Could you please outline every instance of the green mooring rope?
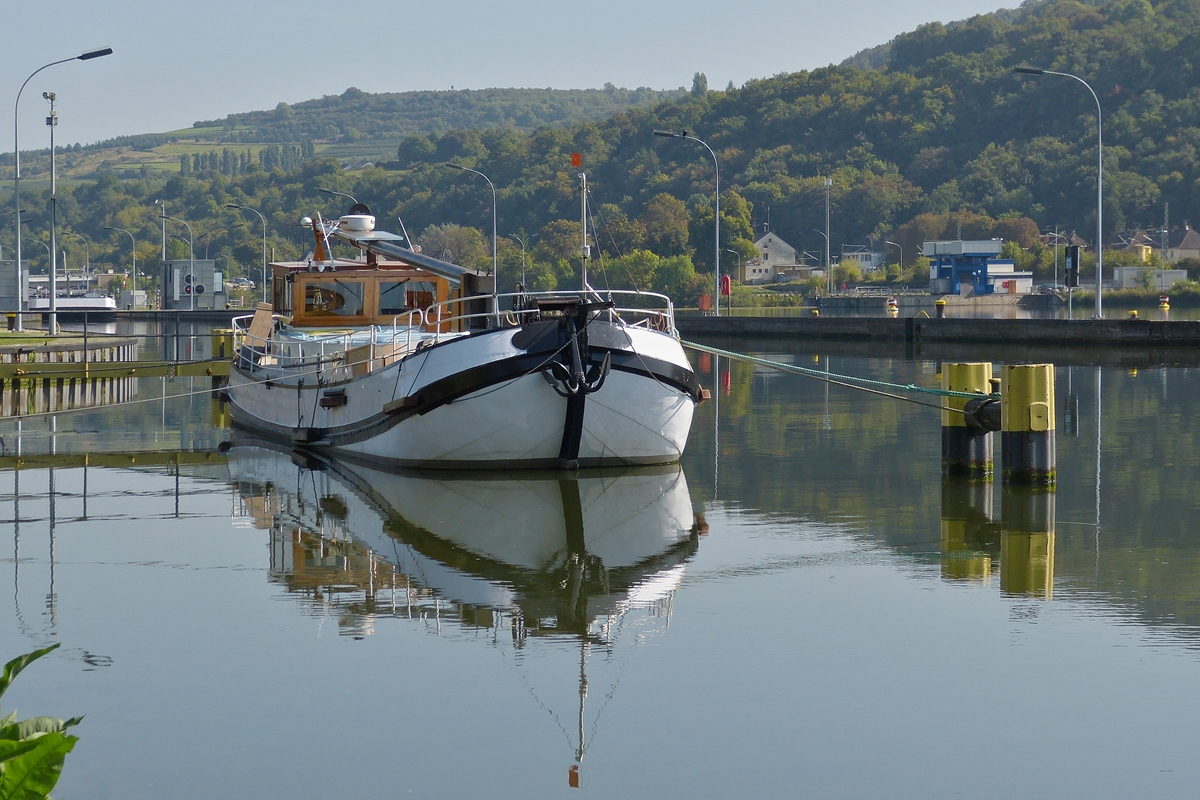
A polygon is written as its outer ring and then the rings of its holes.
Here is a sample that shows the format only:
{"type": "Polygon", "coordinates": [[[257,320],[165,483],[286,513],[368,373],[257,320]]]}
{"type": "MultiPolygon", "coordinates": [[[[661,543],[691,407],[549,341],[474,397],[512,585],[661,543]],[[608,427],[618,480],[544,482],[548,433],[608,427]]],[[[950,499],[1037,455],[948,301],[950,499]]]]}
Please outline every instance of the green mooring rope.
{"type": "Polygon", "coordinates": [[[748,362],[808,377],[835,382],[855,388],[878,387],[899,391],[962,399],[977,399],[981,397],[1001,398],[999,393],[987,394],[955,391],[917,386],[913,384],[900,384],[829,372],[774,361],[687,341],[681,340],[682,345],[691,349],[729,358],[748,362]]]}

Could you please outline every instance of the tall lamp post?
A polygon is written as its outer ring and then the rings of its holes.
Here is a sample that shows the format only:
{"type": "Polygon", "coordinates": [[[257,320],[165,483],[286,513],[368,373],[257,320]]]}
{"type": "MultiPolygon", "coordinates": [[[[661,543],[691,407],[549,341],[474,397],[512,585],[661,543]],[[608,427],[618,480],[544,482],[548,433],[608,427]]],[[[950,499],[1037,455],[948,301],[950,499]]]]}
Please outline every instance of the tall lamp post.
{"type": "Polygon", "coordinates": [[[903,250],[901,246],[897,243],[891,241],[885,240],[885,244],[890,245],[897,247],[899,254],[899,261],[900,271],[903,275],[903,250]]]}
{"type": "Polygon", "coordinates": [[[245,211],[249,211],[256,214],[261,219],[263,227],[262,281],[263,303],[267,302],[267,227],[265,218],[260,212],[255,209],[242,205],[230,203],[226,205],[227,208],[245,211]]]}
{"type": "Polygon", "coordinates": [[[827,293],[832,292],[832,278],[831,271],[829,267],[830,252],[829,243],[829,238],[828,234],[816,228],[812,230],[825,238],[825,272],[827,289],[827,293]]]}
{"type": "MultiPolygon", "coordinates": [[[[52,92],[43,92],[43,98],[50,103],[50,115],[45,119],[50,131],[51,188],[50,199],[50,238],[51,266],[49,276],[50,287],[49,304],[49,332],[51,336],[58,336],[57,313],[57,207],[56,180],[55,133],[58,122],[56,107],[56,94],[52,92]]],[[[68,295],[70,284],[68,275],[68,295]]]]}
{"type": "MultiPolygon", "coordinates": [[[[189,224],[184,220],[177,218],[163,215],[162,219],[175,221],[185,225],[188,231],[189,258],[190,262],[189,273],[194,283],[195,278],[194,263],[194,239],[192,230],[189,224]]],[[[195,311],[195,292],[194,288],[188,292],[190,300],[190,310],[195,311]]]]}
{"type": "MultiPolygon", "coordinates": [[[[724,251],[729,253],[734,254],[737,259],[736,266],[736,274],[741,274],[741,259],[740,252],[736,250],[728,248],[725,248],[724,251]]],[[[744,280],[744,275],[742,277],[744,280]]]]}
{"type": "Polygon", "coordinates": [[[493,203],[492,225],[493,285],[493,310],[499,322],[498,290],[499,285],[498,276],[497,241],[497,195],[495,187],[490,178],[480,171],[451,162],[442,162],[445,166],[479,175],[487,182],[492,191],[493,203]]]}
{"type": "Polygon", "coordinates": [[[832,178],[827,177],[824,179],[825,197],[825,229],[824,234],[826,246],[825,255],[825,265],[828,284],[829,289],[832,290],[831,254],[830,241],[830,198],[832,183],[832,178]]]}
{"type": "Polygon", "coordinates": [[[720,262],[720,215],[719,192],[719,164],[715,153],[707,143],[696,137],[688,134],[686,130],[677,132],[654,130],[653,135],[663,137],[687,140],[696,142],[703,146],[711,154],[714,164],[715,181],[714,226],[715,230],[714,239],[714,312],[716,316],[720,316],[720,279],[721,275],[720,262]]]}
{"type": "MultiPolygon", "coordinates": [[[[90,263],[90,247],[86,238],[79,234],[65,231],[61,235],[68,236],[77,238],[83,242],[85,246],[85,262],[84,273],[86,277],[87,286],[90,291],[91,272],[90,263]]],[[[70,295],[70,281],[69,272],[66,266],[66,257],[64,254],[64,270],[67,276],[67,286],[68,298],[70,295]]]]}
{"type": "Polygon", "coordinates": [[[124,233],[130,237],[131,241],[132,274],[131,285],[131,292],[133,300],[133,306],[136,310],[136,278],[137,274],[136,267],[136,240],[133,234],[126,229],[109,226],[103,226],[104,230],[116,231],[124,233]]]}
{"type": "Polygon", "coordinates": [[[1102,111],[1098,96],[1090,84],[1077,75],[1031,67],[1014,67],[1013,72],[1017,74],[1038,76],[1049,75],[1070,78],[1082,84],[1092,96],[1096,104],[1097,112],[1098,169],[1097,178],[1097,224],[1096,247],[1096,290],[1095,313],[1096,318],[1103,318],[1102,297],[1103,253],[1103,166],[1102,127],[1102,111]]]}
{"type": "Polygon", "coordinates": [[[317,188],[320,193],[347,198],[357,205],[358,201],[351,195],[347,193],[332,190],[325,188],[317,188]]]}
{"type": "Polygon", "coordinates": [[[85,244],[85,272],[90,273],[90,245],[85,237],[77,233],[66,231],[60,233],[64,236],[69,236],[77,238],[85,244]]]}
{"type": "Polygon", "coordinates": [[[514,239],[520,242],[522,248],[521,263],[522,266],[521,281],[522,290],[526,290],[526,252],[527,242],[537,237],[541,234],[535,233],[525,237],[521,237],[514,234],[509,234],[510,238],[514,239]]]}
{"type": "Polygon", "coordinates": [[[85,52],[77,56],[48,63],[34,71],[22,84],[17,94],[14,106],[14,146],[15,160],[14,183],[14,206],[17,210],[17,218],[15,244],[15,272],[16,278],[17,312],[15,323],[17,332],[23,330],[21,289],[22,285],[20,209],[20,158],[19,135],[19,101],[25,87],[33,77],[49,67],[75,60],[85,61],[112,54],[113,50],[107,47],[85,52]]]}

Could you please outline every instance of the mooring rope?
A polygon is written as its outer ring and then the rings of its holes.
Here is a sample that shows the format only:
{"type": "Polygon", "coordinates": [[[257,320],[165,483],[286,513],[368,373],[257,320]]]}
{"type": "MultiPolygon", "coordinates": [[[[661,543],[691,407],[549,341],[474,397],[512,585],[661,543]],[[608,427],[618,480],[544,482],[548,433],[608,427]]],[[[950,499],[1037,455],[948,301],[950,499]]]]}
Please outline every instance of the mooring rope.
{"type": "Polygon", "coordinates": [[[961,409],[918,402],[912,398],[883,391],[882,389],[960,399],[978,399],[982,397],[1000,399],[1000,393],[989,394],[957,391],[918,386],[914,384],[901,384],[830,372],[788,364],[684,340],[679,340],[683,346],[702,352],[760,365],[845,387],[963,414],[961,409]]]}

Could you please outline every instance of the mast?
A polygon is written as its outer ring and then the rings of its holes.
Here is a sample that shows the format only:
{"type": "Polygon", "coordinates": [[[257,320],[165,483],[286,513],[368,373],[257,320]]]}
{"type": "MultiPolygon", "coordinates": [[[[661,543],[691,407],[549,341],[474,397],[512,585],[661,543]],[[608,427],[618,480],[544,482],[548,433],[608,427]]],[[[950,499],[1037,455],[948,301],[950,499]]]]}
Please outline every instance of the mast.
{"type": "Polygon", "coordinates": [[[582,290],[586,292],[589,288],[587,274],[587,270],[590,253],[590,249],[588,243],[587,220],[587,186],[586,173],[582,172],[578,174],[581,182],[581,208],[582,230],[582,244],[581,248],[582,262],[582,290]]]}

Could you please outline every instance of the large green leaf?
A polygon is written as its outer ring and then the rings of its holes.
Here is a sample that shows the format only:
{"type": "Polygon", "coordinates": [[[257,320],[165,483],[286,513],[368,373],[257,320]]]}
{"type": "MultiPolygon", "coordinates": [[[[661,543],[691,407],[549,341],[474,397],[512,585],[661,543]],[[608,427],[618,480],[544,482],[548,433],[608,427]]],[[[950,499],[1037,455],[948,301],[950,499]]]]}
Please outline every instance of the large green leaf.
{"type": "Polygon", "coordinates": [[[29,664],[59,647],[61,643],[57,643],[49,647],[34,651],[11,660],[5,665],[3,674],[0,678],[0,696],[2,696],[15,677],[29,664]]]}
{"type": "Polygon", "coordinates": [[[7,740],[0,740],[0,775],[6,763],[6,762],[19,757],[39,746],[36,739],[31,739],[23,741],[12,739],[7,740]]]}
{"type": "Polygon", "coordinates": [[[72,750],[77,738],[59,733],[45,733],[27,742],[34,744],[33,749],[6,761],[0,771],[0,800],[45,800],[56,784],[61,774],[66,755],[72,750]]]}

